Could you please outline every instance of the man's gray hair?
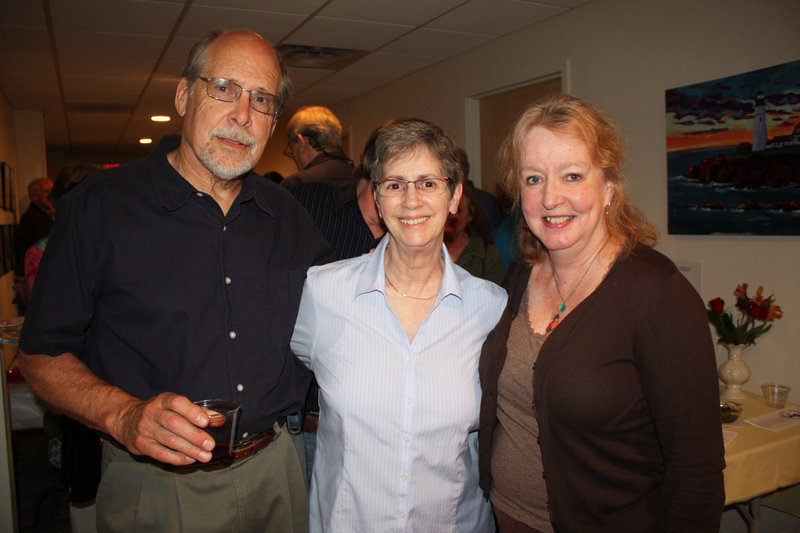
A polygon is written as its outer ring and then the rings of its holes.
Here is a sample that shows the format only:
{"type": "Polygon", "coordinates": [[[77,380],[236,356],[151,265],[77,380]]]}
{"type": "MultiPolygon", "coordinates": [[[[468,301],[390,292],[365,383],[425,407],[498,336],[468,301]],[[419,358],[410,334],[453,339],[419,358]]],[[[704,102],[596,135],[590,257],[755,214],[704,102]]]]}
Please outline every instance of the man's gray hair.
{"type": "MultiPolygon", "coordinates": [[[[247,30],[231,30],[226,29],[212,31],[195,43],[189,53],[185,64],[181,73],[181,77],[186,77],[190,91],[195,82],[205,71],[207,66],[208,52],[212,44],[219,38],[228,34],[242,31],[246,31],[262,39],[264,38],[254,32],[247,30]]],[[[270,46],[274,53],[280,69],[280,79],[277,97],[279,98],[280,102],[278,113],[283,109],[290,96],[292,88],[292,83],[284,64],[280,55],[274,48],[270,46]]]]}
{"type": "Polygon", "coordinates": [[[339,120],[329,108],[322,106],[303,106],[291,118],[286,126],[289,139],[295,139],[298,134],[307,138],[311,146],[319,152],[326,152],[341,153],[341,145],[342,127],[339,120]]]}

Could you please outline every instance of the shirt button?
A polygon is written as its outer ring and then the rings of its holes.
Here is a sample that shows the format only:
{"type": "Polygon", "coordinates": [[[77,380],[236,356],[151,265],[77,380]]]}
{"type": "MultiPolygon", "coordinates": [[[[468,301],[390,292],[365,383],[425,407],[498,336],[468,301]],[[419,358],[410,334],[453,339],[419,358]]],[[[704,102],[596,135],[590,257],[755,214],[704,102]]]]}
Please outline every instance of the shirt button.
{"type": "Polygon", "coordinates": [[[412,399],[411,397],[408,397],[406,400],[407,403],[410,404],[411,404],[413,400],[412,399]]]}
{"type": "Polygon", "coordinates": [[[401,478],[404,482],[405,481],[408,479],[408,476],[404,474],[402,476],[401,474],[401,478]]]}
{"type": "Polygon", "coordinates": [[[242,439],[243,439],[247,438],[249,434],[248,432],[244,432],[242,435],[242,439]]]}
{"type": "Polygon", "coordinates": [[[410,442],[410,438],[407,436],[406,435],[403,439],[404,442],[406,443],[410,442]]]}
{"type": "Polygon", "coordinates": [[[411,359],[408,360],[408,365],[411,366],[413,365],[413,360],[411,359]]]}
{"type": "Polygon", "coordinates": [[[223,230],[222,230],[223,232],[227,231],[227,226],[225,226],[227,225],[223,226],[223,230]]]}
{"type": "Polygon", "coordinates": [[[196,196],[201,197],[203,197],[203,193],[199,192],[196,192],[196,196]]]}
{"type": "Polygon", "coordinates": [[[229,332],[229,336],[231,339],[235,339],[237,335],[235,331],[231,331],[229,332]]]}
{"type": "Polygon", "coordinates": [[[225,277],[225,282],[228,286],[231,282],[231,278],[229,277],[225,277]]]}
{"type": "Polygon", "coordinates": [[[405,517],[405,513],[404,512],[400,512],[399,515],[400,518],[404,518],[405,517]]]}
{"type": "Polygon", "coordinates": [[[238,384],[236,387],[236,388],[238,392],[242,392],[244,390],[244,386],[242,384],[238,384]]]}

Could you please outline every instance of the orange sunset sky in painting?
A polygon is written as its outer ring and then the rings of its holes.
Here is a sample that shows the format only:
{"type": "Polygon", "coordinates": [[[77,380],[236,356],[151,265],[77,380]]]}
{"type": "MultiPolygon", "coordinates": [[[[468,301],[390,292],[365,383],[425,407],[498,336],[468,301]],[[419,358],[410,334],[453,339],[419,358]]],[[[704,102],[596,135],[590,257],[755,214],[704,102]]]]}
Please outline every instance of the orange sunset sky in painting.
{"type": "Polygon", "coordinates": [[[768,139],[791,134],[800,121],[800,60],[732,76],[667,90],[665,94],[666,104],[666,132],[667,152],[719,147],[736,146],[743,142],[752,143],[756,94],[763,97],[768,139]]]}
{"type": "MultiPolygon", "coordinates": [[[[672,133],[667,135],[667,150],[669,151],[698,149],[716,147],[735,146],[743,142],[752,142],[753,133],[751,129],[744,130],[740,129],[730,130],[702,132],[696,132],[691,134],[681,133],[672,133]]],[[[772,139],[777,136],[788,135],[792,133],[793,129],[793,125],[787,125],[780,128],[772,128],[768,129],[768,138],[772,139]]]]}

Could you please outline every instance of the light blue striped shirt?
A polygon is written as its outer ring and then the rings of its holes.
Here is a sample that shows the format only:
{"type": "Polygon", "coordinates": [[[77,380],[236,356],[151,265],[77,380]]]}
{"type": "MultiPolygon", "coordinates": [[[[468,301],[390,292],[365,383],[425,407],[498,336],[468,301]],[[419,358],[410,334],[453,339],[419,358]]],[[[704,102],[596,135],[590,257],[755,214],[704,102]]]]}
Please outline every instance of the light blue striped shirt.
{"type": "Polygon", "coordinates": [[[490,532],[494,530],[491,507],[483,498],[478,483],[477,432],[481,392],[478,375],[478,362],[482,343],[501,316],[508,296],[498,285],[475,277],[453,264],[444,245],[441,250],[445,261],[443,280],[434,307],[419,328],[411,344],[385,298],[384,255],[390,237],[386,235],[374,253],[309,269],[291,345],[295,353],[313,370],[320,387],[320,412],[318,440],[311,485],[311,532],[490,532]]]}

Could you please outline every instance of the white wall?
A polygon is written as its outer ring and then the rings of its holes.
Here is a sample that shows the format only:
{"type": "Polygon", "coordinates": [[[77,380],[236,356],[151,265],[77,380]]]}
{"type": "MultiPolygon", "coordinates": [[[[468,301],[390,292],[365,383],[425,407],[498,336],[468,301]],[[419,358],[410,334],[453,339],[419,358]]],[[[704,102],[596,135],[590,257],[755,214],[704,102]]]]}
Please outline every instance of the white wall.
{"type": "MultiPolygon", "coordinates": [[[[790,400],[800,401],[800,283],[800,237],[696,236],[667,236],[667,198],[664,90],[796,60],[800,57],[800,3],[796,0],[673,0],[666,2],[631,0],[600,0],[549,20],[336,106],[334,110],[351,133],[352,145],[360,151],[371,129],[392,116],[418,116],[435,122],[452,132],[465,145],[468,138],[465,101],[473,96],[566,70],[569,92],[602,107],[618,120],[628,137],[629,159],[624,169],[630,195],[663,235],[658,248],[676,261],[688,260],[701,263],[701,296],[707,301],[717,296],[731,301],[734,288],[743,281],[775,293],[785,315],[759,343],[746,349],[745,358],[754,373],[744,389],[757,393],[762,381],[778,380],[794,387],[790,400]]],[[[727,356],[724,348],[717,348],[718,364],[727,356]]]]}

